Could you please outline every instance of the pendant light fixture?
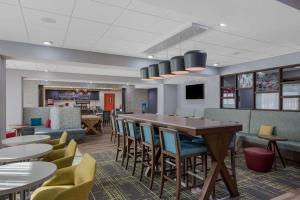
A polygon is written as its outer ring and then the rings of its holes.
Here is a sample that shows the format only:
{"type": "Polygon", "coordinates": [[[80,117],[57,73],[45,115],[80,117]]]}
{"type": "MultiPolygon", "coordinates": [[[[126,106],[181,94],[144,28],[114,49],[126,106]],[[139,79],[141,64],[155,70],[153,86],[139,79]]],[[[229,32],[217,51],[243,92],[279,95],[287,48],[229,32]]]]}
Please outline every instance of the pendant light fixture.
{"type": "Polygon", "coordinates": [[[144,80],[150,80],[149,77],[148,67],[145,67],[140,69],[141,79],[144,80]]]}
{"type": "Polygon", "coordinates": [[[171,73],[171,65],[169,60],[164,60],[166,61],[162,61],[158,64],[159,68],[159,74],[161,77],[168,78],[173,76],[175,75],[171,73]]]}
{"type": "Polygon", "coordinates": [[[159,73],[158,64],[151,64],[151,66],[150,64],[148,68],[149,74],[149,79],[156,80],[164,79],[162,78],[164,77],[160,77],[159,73]]]}
{"type": "Polygon", "coordinates": [[[205,52],[198,50],[191,50],[193,51],[189,51],[184,54],[184,61],[186,70],[191,71],[197,71],[205,69],[206,65],[206,61],[207,55],[205,52]]]}
{"type": "Polygon", "coordinates": [[[182,75],[190,73],[189,72],[185,70],[184,57],[182,56],[176,56],[172,58],[171,57],[170,63],[171,61],[171,70],[172,74],[178,75],[182,75]]]}

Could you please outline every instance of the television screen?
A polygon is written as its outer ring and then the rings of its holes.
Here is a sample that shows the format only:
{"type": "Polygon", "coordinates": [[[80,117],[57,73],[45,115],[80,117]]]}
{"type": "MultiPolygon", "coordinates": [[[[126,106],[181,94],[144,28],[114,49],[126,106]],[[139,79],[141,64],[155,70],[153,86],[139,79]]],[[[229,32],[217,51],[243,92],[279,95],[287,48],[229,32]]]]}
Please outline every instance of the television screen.
{"type": "Polygon", "coordinates": [[[194,85],[187,85],[186,88],[186,99],[204,99],[204,84],[198,84],[194,85]]]}

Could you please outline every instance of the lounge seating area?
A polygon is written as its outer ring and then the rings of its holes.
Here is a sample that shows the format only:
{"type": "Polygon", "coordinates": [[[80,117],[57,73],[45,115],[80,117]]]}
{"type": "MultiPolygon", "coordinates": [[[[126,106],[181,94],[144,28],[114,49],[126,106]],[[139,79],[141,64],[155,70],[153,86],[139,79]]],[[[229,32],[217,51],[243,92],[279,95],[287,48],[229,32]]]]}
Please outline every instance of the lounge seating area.
{"type": "Polygon", "coordinates": [[[206,200],[300,200],[300,2],[295,0],[199,0],[66,0],[0,0],[0,200],[206,200]]]}

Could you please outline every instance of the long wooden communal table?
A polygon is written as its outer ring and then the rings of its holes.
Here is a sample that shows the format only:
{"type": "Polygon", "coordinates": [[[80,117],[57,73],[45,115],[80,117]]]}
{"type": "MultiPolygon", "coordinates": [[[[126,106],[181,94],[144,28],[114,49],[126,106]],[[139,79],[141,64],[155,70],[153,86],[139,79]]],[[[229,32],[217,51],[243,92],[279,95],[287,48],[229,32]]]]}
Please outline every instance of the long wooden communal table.
{"type": "Polygon", "coordinates": [[[216,121],[207,119],[203,119],[187,118],[176,116],[171,116],[151,114],[121,114],[117,117],[134,120],[138,122],[143,122],[150,123],[156,127],[166,127],[175,129],[185,134],[192,136],[202,136],[208,148],[208,150],[213,160],[211,168],[204,182],[203,188],[202,188],[199,199],[208,200],[213,190],[213,188],[219,173],[220,173],[224,181],[226,186],[230,193],[231,197],[235,197],[239,196],[237,184],[229,173],[225,165],[224,160],[226,156],[228,151],[228,147],[235,133],[242,130],[242,125],[236,122],[228,122],[216,121]]]}

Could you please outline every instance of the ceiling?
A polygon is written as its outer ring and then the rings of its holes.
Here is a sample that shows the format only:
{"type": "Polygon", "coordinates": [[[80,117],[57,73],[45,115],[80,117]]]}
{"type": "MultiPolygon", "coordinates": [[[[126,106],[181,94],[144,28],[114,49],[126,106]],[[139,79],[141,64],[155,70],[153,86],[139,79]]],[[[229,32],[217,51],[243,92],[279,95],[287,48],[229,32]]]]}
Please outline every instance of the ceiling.
{"type": "Polygon", "coordinates": [[[106,76],[125,77],[139,77],[140,75],[139,70],[138,70],[134,68],[127,68],[115,66],[109,66],[96,64],[92,64],[66,63],[55,63],[37,62],[18,60],[7,60],[6,66],[8,69],[25,70],[38,71],[48,73],[48,72],[65,73],[71,73],[91,75],[102,75],[106,76]]]}
{"type": "Polygon", "coordinates": [[[300,28],[299,24],[300,18],[300,11],[274,0],[200,0],[85,0],[0,0],[0,39],[37,44],[41,44],[45,41],[52,41],[54,46],[59,47],[140,57],[147,57],[142,52],[150,45],[188,23],[195,22],[208,27],[208,31],[183,42],[179,46],[171,47],[168,51],[160,52],[154,55],[157,59],[166,59],[192,49],[200,49],[208,52],[208,65],[219,63],[219,66],[226,66],[295,52],[300,51],[300,28]],[[227,27],[221,27],[219,23],[225,23],[227,27]]]}

